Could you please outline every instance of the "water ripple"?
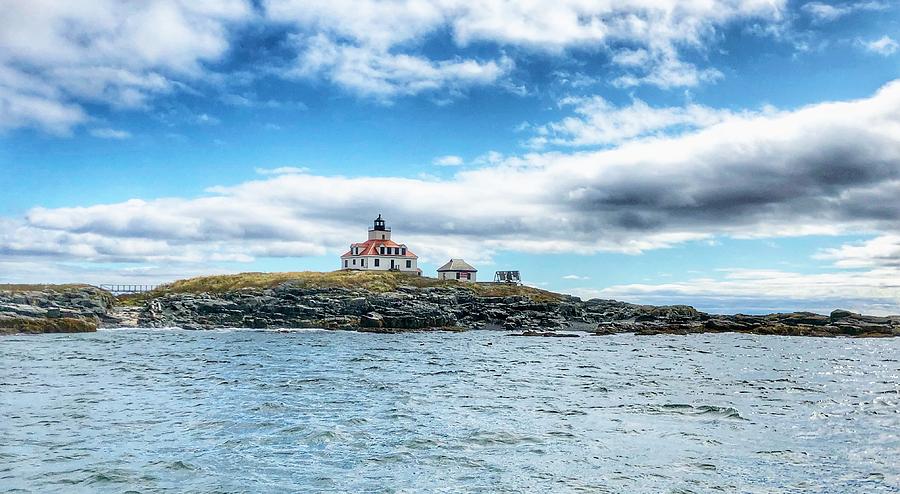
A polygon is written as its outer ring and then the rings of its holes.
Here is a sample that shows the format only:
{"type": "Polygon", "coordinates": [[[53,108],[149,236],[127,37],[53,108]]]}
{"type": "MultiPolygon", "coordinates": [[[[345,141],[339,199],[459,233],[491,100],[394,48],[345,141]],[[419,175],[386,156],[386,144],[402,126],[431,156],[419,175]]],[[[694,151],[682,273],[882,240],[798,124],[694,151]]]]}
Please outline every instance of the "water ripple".
{"type": "Polygon", "coordinates": [[[502,333],[487,332],[384,335],[313,330],[194,332],[170,329],[105,331],[80,335],[11,336],[0,341],[0,492],[654,492],[898,492],[900,478],[900,339],[816,339],[734,335],[579,338],[504,338],[502,333]]]}

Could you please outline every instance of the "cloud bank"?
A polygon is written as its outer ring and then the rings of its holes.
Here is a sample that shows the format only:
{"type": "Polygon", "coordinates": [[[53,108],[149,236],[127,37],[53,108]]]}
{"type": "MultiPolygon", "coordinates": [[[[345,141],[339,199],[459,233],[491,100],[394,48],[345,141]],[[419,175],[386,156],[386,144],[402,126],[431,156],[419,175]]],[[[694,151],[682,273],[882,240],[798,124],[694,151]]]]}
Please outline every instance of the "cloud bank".
{"type": "Polygon", "coordinates": [[[545,253],[641,252],[714,236],[754,237],[897,231],[900,214],[900,82],[892,82],[867,99],[819,104],[788,112],[717,115],[719,122],[677,137],[642,137],[605,150],[569,153],[551,152],[482,160],[482,167],[462,170],[449,179],[321,176],[300,168],[263,170],[264,178],[230,186],[212,187],[203,198],[172,198],[68,208],[34,208],[21,220],[7,219],[0,235],[0,256],[44,256],[100,262],[247,261],[260,257],[305,256],[339,252],[371,219],[360,211],[382,212],[427,261],[462,255],[481,261],[499,250],[545,253]]]}
{"type": "Polygon", "coordinates": [[[173,0],[151,0],[139,2],[123,2],[112,0],[81,0],[77,2],[59,2],[51,0],[35,0],[26,2],[5,2],[0,20],[0,111],[0,130],[21,127],[35,127],[55,134],[67,134],[74,125],[87,121],[84,104],[102,104],[117,108],[141,108],[155,95],[167,93],[206,76],[205,63],[219,59],[229,48],[229,26],[252,18],[252,8],[243,0],[226,0],[214,2],[200,2],[173,0]]]}

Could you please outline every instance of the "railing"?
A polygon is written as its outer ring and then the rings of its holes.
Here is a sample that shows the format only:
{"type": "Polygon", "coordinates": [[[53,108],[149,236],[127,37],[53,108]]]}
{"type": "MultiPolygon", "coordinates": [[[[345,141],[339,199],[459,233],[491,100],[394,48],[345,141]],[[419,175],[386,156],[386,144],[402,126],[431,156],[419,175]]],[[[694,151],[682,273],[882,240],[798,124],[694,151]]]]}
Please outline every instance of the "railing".
{"type": "Polygon", "coordinates": [[[494,283],[506,283],[521,284],[521,279],[519,271],[495,271],[494,283]]]}
{"type": "Polygon", "coordinates": [[[158,287],[158,285],[128,284],[99,284],[97,287],[117,295],[122,294],[140,293],[152,291],[158,287]]]}

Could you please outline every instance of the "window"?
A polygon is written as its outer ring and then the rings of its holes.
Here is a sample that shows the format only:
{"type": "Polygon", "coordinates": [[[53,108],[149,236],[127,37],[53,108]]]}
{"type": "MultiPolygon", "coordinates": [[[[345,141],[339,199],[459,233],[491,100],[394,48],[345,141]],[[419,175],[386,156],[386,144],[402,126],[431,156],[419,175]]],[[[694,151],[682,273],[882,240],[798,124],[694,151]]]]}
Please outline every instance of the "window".
{"type": "Polygon", "coordinates": [[[408,269],[412,267],[412,263],[411,260],[407,260],[406,263],[406,268],[408,268],[408,269]]]}
{"type": "Polygon", "coordinates": [[[380,248],[380,252],[383,256],[385,254],[385,250],[384,246],[381,246],[380,248]]]}
{"type": "Polygon", "coordinates": [[[460,279],[461,277],[461,273],[457,272],[456,273],[456,279],[460,279]]]}
{"type": "Polygon", "coordinates": [[[374,261],[374,265],[375,267],[379,267],[380,263],[380,260],[376,258],[374,261]]]}
{"type": "Polygon", "coordinates": [[[382,239],[384,240],[385,239],[385,235],[383,233],[382,235],[382,239]]]}
{"type": "Polygon", "coordinates": [[[404,246],[401,250],[401,254],[404,255],[406,255],[406,249],[404,246]]]}
{"type": "Polygon", "coordinates": [[[344,267],[347,268],[349,266],[349,262],[346,260],[344,260],[344,267]]]}
{"type": "Polygon", "coordinates": [[[356,259],[353,259],[352,262],[353,265],[356,265],[356,259]]]}

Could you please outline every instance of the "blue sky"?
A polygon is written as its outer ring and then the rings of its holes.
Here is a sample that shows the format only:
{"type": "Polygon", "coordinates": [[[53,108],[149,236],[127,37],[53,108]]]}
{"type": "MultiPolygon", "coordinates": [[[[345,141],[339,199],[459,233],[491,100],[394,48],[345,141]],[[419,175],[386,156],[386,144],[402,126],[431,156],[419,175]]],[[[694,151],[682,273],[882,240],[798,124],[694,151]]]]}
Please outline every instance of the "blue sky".
{"type": "Polygon", "coordinates": [[[12,2],[0,25],[0,282],[160,282],[198,274],[263,270],[332,270],[348,244],[361,239],[375,214],[384,213],[398,238],[419,254],[426,275],[451,256],[467,258],[488,279],[495,269],[520,269],[530,284],[578,295],[652,303],[688,303],[713,311],[829,310],[837,306],[877,313],[900,313],[900,195],[900,6],[895,2],[789,2],[778,0],[581,2],[423,1],[226,1],[207,4],[166,0],[133,3],[88,0],[72,7],[49,1],[12,2]]]}

